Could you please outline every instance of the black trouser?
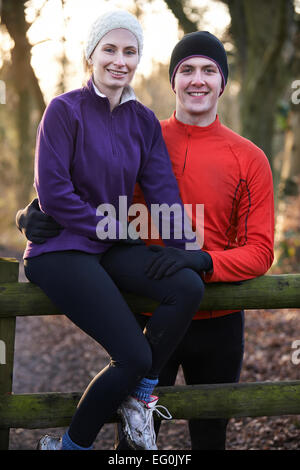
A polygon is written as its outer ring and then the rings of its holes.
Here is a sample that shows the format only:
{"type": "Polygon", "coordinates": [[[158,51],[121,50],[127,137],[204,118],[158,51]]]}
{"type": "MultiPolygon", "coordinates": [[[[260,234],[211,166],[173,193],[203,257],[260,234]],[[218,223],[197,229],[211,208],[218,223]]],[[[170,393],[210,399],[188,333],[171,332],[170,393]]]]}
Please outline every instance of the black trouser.
{"type": "Polygon", "coordinates": [[[91,445],[102,426],[116,411],[123,400],[135,387],[142,377],[157,377],[167,361],[184,335],[202,299],[204,287],[199,275],[190,269],[184,269],[170,277],[159,280],[151,280],[144,274],[145,265],[155,254],[144,245],[125,245],[116,245],[103,255],[89,254],[77,251],[52,252],[25,260],[25,273],[30,281],[40,286],[57,307],[64,313],[79,327],[104,347],[111,359],[110,364],[95,377],[84,392],[69,428],[69,435],[76,444],[87,447],[91,445]],[[160,303],[147,323],[144,334],[124,299],[119,289],[156,300],[160,303]]]}
{"type": "MultiPolygon", "coordinates": [[[[193,320],[183,339],[159,375],[159,386],[172,386],[175,382],[180,365],[183,371],[185,380],[188,385],[200,384],[231,383],[239,381],[243,358],[244,346],[244,311],[216,318],[201,320],[193,320]]],[[[189,426],[191,441],[192,450],[225,450],[227,419],[198,419],[189,421],[189,426]]],[[[124,450],[129,447],[124,439],[117,436],[120,440],[117,450],[124,450]]],[[[137,315],[137,319],[142,328],[147,321],[146,315],[137,315]]],[[[155,422],[156,434],[159,430],[160,421],[155,422]]]]}

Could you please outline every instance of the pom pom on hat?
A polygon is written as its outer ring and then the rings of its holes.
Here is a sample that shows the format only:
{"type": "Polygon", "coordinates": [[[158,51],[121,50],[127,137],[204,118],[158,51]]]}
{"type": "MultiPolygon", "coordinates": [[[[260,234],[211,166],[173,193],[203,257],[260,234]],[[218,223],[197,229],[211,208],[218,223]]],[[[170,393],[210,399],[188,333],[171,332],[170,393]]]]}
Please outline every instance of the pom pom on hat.
{"type": "Polygon", "coordinates": [[[110,12],[106,13],[97,18],[91,25],[87,38],[85,46],[85,58],[88,60],[98,43],[104,35],[114,29],[123,28],[128,30],[134,34],[138,43],[138,48],[139,60],[141,56],[143,48],[143,32],[140,24],[135,16],[126,11],[120,10],[110,12]]]}

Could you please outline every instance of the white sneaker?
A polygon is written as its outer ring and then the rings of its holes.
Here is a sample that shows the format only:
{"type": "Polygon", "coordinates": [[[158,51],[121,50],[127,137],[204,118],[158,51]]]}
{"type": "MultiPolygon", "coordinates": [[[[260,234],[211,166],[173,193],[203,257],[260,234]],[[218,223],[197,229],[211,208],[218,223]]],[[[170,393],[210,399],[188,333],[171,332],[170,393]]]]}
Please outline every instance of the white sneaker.
{"type": "Polygon", "coordinates": [[[157,450],[156,441],[156,437],[154,429],[153,412],[155,412],[166,419],[173,419],[169,412],[164,406],[156,405],[159,397],[151,396],[152,400],[148,403],[130,396],[122,403],[117,412],[120,416],[122,424],[122,429],[130,446],[137,450],[157,450]],[[168,414],[166,417],[158,408],[165,409],[168,414]]]}
{"type": "Polygon", "coordinates": [[[62,439],[60,438],[47,435],[44,435],[38,442],[37,446],[37,450],[62,450],[62,439]]]}

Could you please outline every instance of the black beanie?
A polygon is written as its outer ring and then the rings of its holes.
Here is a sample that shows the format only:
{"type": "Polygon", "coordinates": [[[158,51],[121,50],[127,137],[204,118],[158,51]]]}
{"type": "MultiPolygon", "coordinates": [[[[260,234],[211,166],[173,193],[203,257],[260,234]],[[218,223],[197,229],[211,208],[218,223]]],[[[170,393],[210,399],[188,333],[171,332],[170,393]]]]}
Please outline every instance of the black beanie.
{"type": "Polygon", "coordinates": [[[227,82],[228,74],[228,65],[226,52],[222,43],[216,36],[206,31],[200,31],[187,34],[179,41],[173,50],[170,61],[169,72],[169,76],[172,87],[174,87],[174,78],[177,70],[181,62],[191,57],[198,56],[206,57],[214,61],[218,67],[222,76],[222,91],[223,91],[227,82]]]}

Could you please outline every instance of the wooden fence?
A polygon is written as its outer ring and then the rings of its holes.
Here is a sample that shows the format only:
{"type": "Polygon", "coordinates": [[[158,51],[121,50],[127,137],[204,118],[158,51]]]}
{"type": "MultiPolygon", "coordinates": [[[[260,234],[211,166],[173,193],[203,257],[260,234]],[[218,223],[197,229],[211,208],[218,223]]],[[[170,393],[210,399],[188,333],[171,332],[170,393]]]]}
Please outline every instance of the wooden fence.
{"type": "MultiPolygon", "coordinates": [[[[57,315],[61,314],[40,289],[31,283],[18,283],[19,263],[13,258],[0,258],[0,449],[4,450],[9,448],[9,428],[25,428],[34,429],[58,427],[67,427],[76,408],[81,392],[67,393],[56,393],[12,394],[15,335],[16,316],[47,315],[57,315]]],[[[300,414],[300,380],[298,381],[269,382],[163,387],[157,387],[156,391],[160,398],[160,404],[167,406],[174,419],[205,418],[222,417],[226,418],[241,417],[274,416],[294,414],[300,414]]],[[[201,306],[201,310],[218,309],[267,309],[300,308],[300,274],[289,274],[287,275],[267,275],[238,284],[222,283],[207,285],[201,306]]],[[[152,311],[158,303],[147,298],[123,294],[133,312],[152,311]]],[[[112,417],[112,422],[118,418],[112,417]]]]}

